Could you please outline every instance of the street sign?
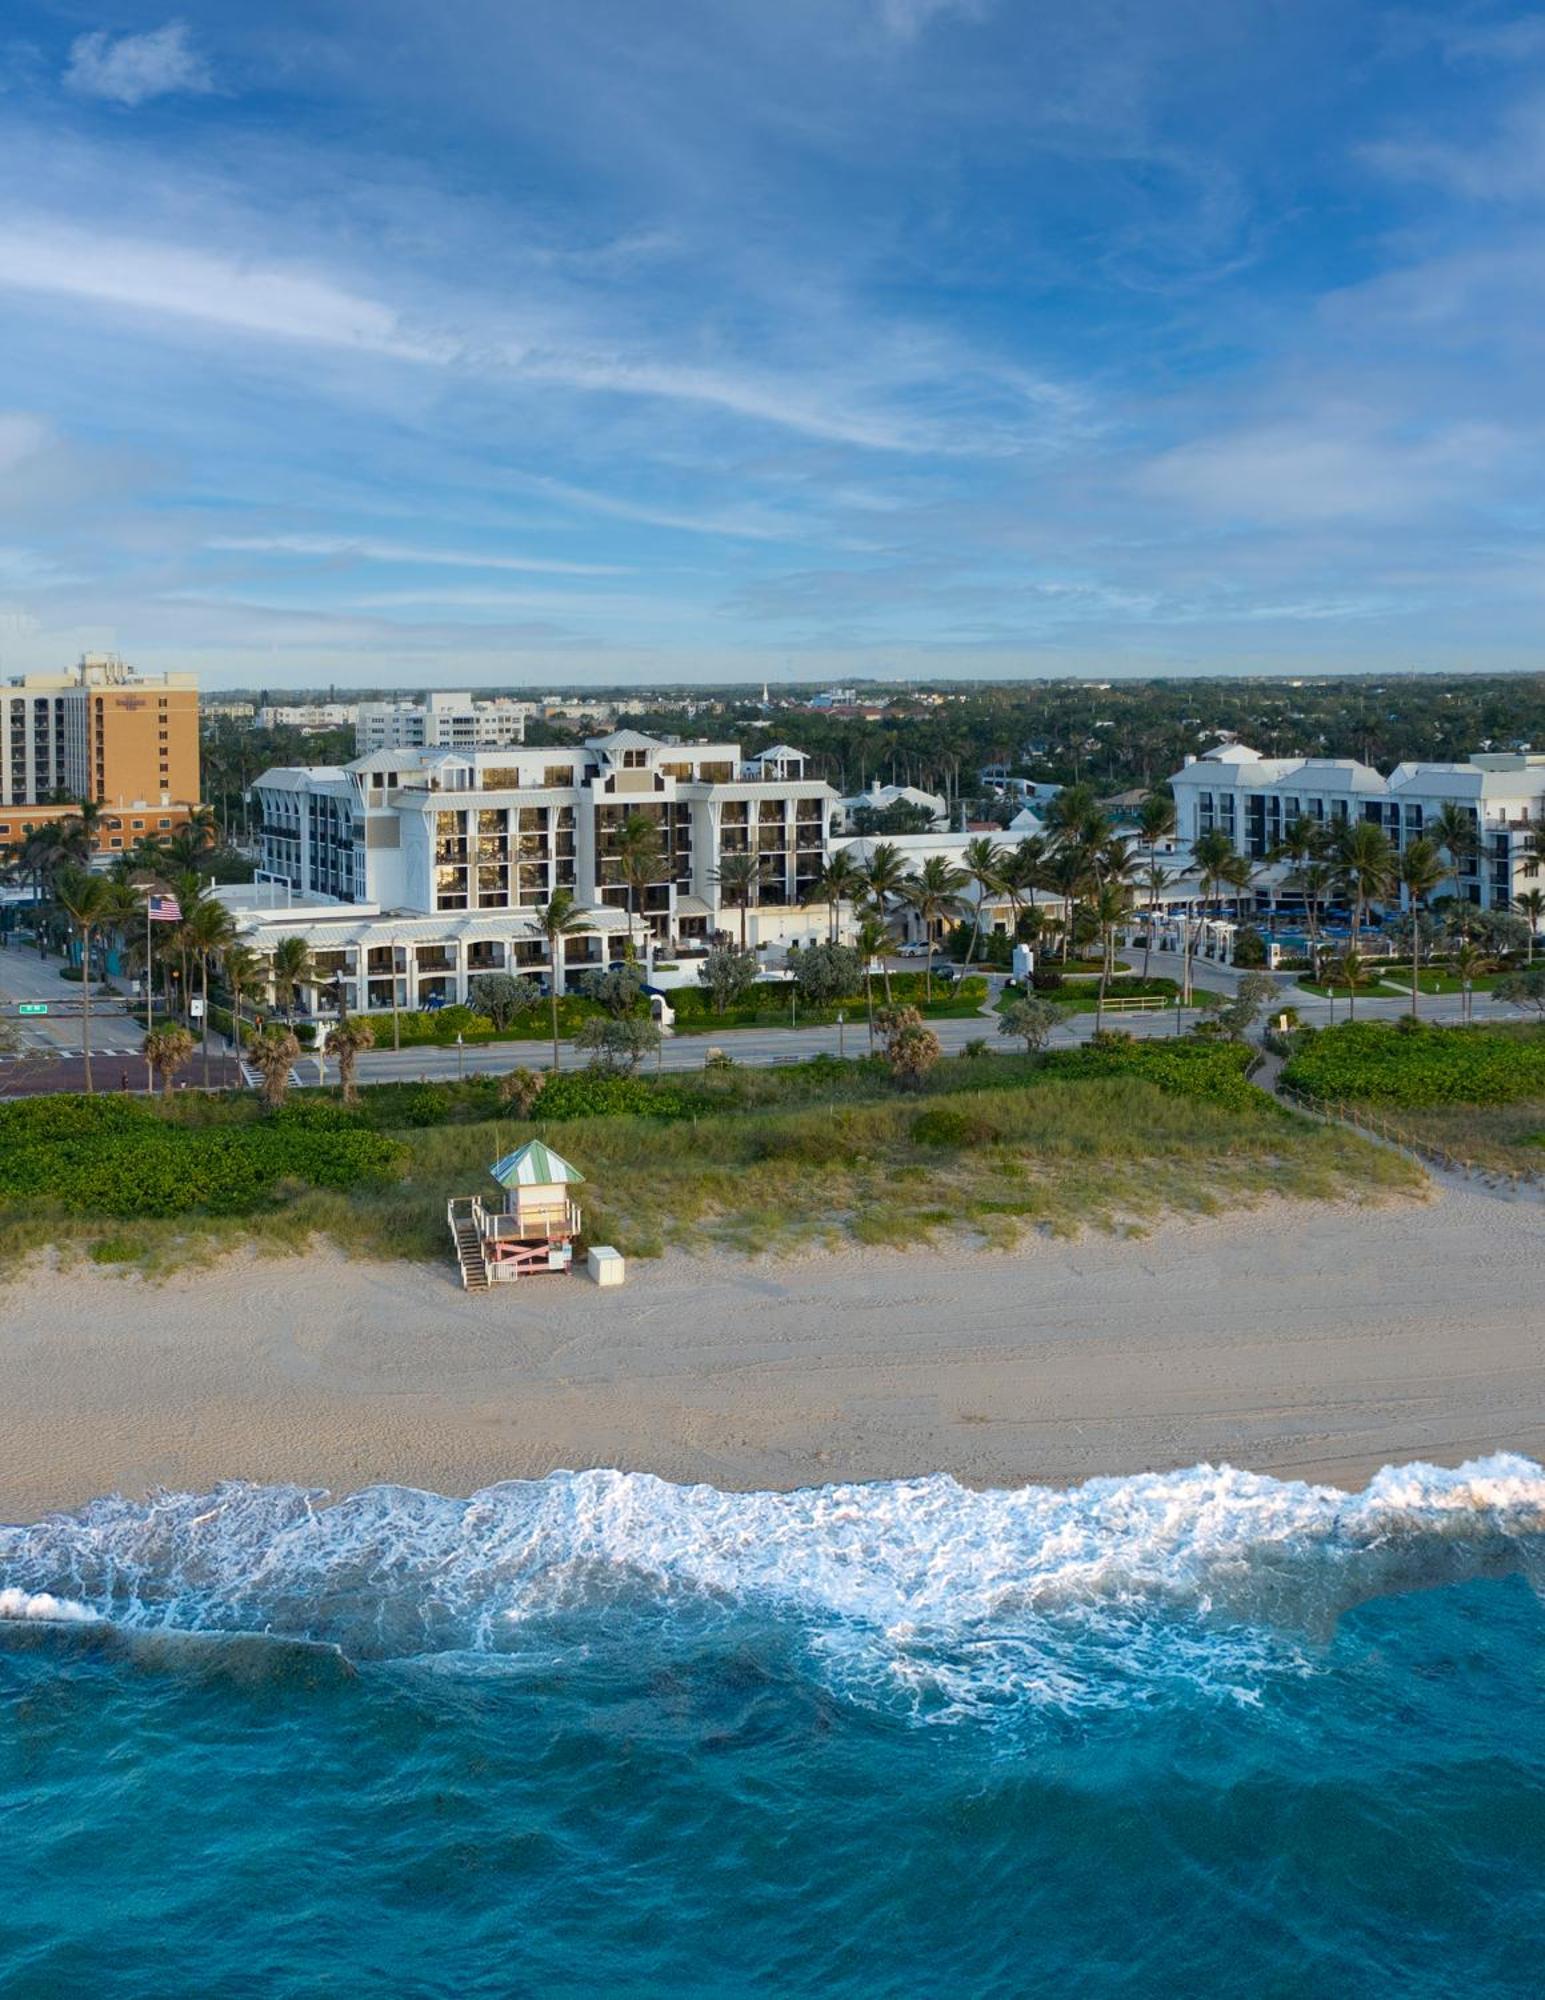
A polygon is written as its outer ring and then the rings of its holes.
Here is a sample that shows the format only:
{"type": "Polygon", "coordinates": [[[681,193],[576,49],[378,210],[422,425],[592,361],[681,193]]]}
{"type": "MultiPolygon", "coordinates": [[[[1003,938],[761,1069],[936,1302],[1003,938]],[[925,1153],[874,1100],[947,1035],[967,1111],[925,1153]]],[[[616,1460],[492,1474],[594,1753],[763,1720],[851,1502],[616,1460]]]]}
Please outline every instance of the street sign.
{"type": "Polygon", "coordinates": [[[23,1002],[18,1004],[18,1014],[22,1016],[30,1016],[47,1015],[49,1011],[49,1002],[23,1002]]]}
{"type": "Polygon", "coordinates": [[[192,1018],[201,1018],[205,1012],[205,1002],[201,996],[193,996],[190,1002],[190,1013],[192,1018]]]}

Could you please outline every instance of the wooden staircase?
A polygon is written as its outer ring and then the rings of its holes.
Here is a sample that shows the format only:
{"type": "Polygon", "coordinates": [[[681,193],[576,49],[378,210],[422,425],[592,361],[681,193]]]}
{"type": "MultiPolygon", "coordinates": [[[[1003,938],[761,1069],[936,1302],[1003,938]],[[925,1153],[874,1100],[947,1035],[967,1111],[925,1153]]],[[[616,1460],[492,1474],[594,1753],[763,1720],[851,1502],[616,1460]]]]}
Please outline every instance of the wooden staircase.
{"type": "Polygon", "coordinates": [[[463,1287],[468,1291],[488,1289],[490,1281],[470,1198],[458,1198],[448,1204],[448,1219],[454,1241],[463,1287]]]}

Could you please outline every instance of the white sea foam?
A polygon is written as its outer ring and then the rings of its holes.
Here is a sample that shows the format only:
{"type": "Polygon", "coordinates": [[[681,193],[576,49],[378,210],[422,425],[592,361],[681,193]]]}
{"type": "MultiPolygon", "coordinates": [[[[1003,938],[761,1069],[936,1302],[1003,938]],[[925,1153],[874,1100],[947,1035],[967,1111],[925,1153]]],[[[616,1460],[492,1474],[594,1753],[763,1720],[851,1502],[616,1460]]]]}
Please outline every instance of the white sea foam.
{"type": "Polygon", "coordinates": [[[28,1592],[14,1587],[0,1588],[0,1620],[64,1623],[98,1622],[99,1614],[82,1603],[45,1592],[28,1592]]]}
{"type": "Polygon", "coordinates": [[[754,1614],[792,1625],[834,1682],[885,1690],[926,1710],[1129,1701],[1175,1680],[1253,1699],[1262,1673],[1306,1670],[1314,1641],[1349,1607],[1372,1596],[1519,1570],[1538,1579],[1545,1545],[1545,1470],[1521,1457],[1497,1456],[1450,1470],[1420,1464],[1384,1470],[1359,1494],[1206,1466],[1172,1474],[1096,1480],[1076,1489],[972,1492],[947,1477],[740,1495],[603,1470],[500,1485],[461,1501],[403,1488],[375,1488],[332,1505],[299,1489],[232,1484],[205,1498],[171,1494],[143,1504],[111,1499],[31,1527],[0,1530],[1,1603],[48,1591],[135,1628],[265,1632],[335,1642],[355,1657],[396,1658],[454,1652],[516,1654],[578,1616],[612,1639],[634,1618],[754,1614]]]}

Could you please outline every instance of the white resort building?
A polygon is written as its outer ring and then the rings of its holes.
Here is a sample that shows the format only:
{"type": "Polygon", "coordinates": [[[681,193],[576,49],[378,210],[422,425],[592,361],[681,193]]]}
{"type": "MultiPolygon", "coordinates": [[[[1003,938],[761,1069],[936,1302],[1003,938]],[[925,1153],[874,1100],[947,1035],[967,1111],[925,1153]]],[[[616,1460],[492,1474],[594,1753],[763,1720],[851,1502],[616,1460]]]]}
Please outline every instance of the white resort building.
{"type": "Polygon", "coordinates": [[[553,981],[623,956],[630,926],[648,964],[698,958],[719,931],[739,936],[741,912],[719,885],[719,868],[726,855],[755,854],[762,878],[745,917],[748,942],[761,948],[825,936],[825,912],[801,905],[827,863],[835,793],[824,782],[806,778],[800,752],[744,763],[736,744],[672,743],[622,729],[578,748],[382,749],[340,767],[270,768],[250,788],[259,821],[259,879],[251,888],[223,891],[245,942],[265,953],[283,936],[304,936],[314,953],[318,986],[336,979],[351,1012],[461,1002],[479,972],[506,971],[553,981]],[[658,827],[661,878],[641,891],[634,911],[616,859],[621,828],[640,815],[658,827]],[[570,890],[585,921],[554,967],[534,915],[559,887],[570,890]]]}
{"type": "Polygon", "coordinates": [[[539,712],[535,703],[504,697],[476,699],[466,692],[431,691],[416,699],[361,702],[354,716],[357,755],[364,756],[380,749],[509,747],[523,743],[528,719],[539,712]]]}
{"type": "Polygon", "coordinates": [[[1351,759],[1267,758],[1243,744],[1232,741],[1191,760],[1169,780],[1176,804],[1176,843],[1187,848],[1202,834],[1220,827],[1242,855],[1265,862],[1294,820],[1304,818],[1331,828],[1357,819],[1380,825],[1398,849],[1428,832],[1445,803],[1456,802],[1472,818],[1477,838],[1473,851],[1460,857],[1459,894],[1480,907],[1505,910],[1524,888],[1540,884],[1540,862],[1532,852],[1532,836],[1545,825],[1545,756],[1516,753],[1482,754],[1462,763],[1400,763],[1387,778],[1372,766],[1351,759]]]}

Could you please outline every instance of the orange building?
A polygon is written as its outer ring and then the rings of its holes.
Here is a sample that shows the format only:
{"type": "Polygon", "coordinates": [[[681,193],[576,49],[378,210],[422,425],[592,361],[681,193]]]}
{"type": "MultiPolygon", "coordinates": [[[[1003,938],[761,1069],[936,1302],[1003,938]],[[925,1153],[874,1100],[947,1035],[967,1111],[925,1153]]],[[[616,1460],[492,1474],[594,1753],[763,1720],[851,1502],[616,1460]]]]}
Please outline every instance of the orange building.
{"type": "MultiPolygon", "coordinates": [[[[150,807],[141,803],[128,809],[105,809],[93,835],[93,852],[99,856],[109,856],[132,849],[139,841],[173,834],[188,823],[192,808],[186,803],[150,807]]],[[[65,804],[10,807],[0,806],[0,852],[19,849],[27,834],[43,824],[78,817],[79,807],[65,804]]]]}
{"type": "Polygon", "coordinates": [[[141,676],[114,655],[88,655],[66,675],[29,675],[0,689],[0,807],[35,803],[60,790],[105,806],[152,809],[198,801],[200,781],[197,681],[190,675],[141,676]]]}

